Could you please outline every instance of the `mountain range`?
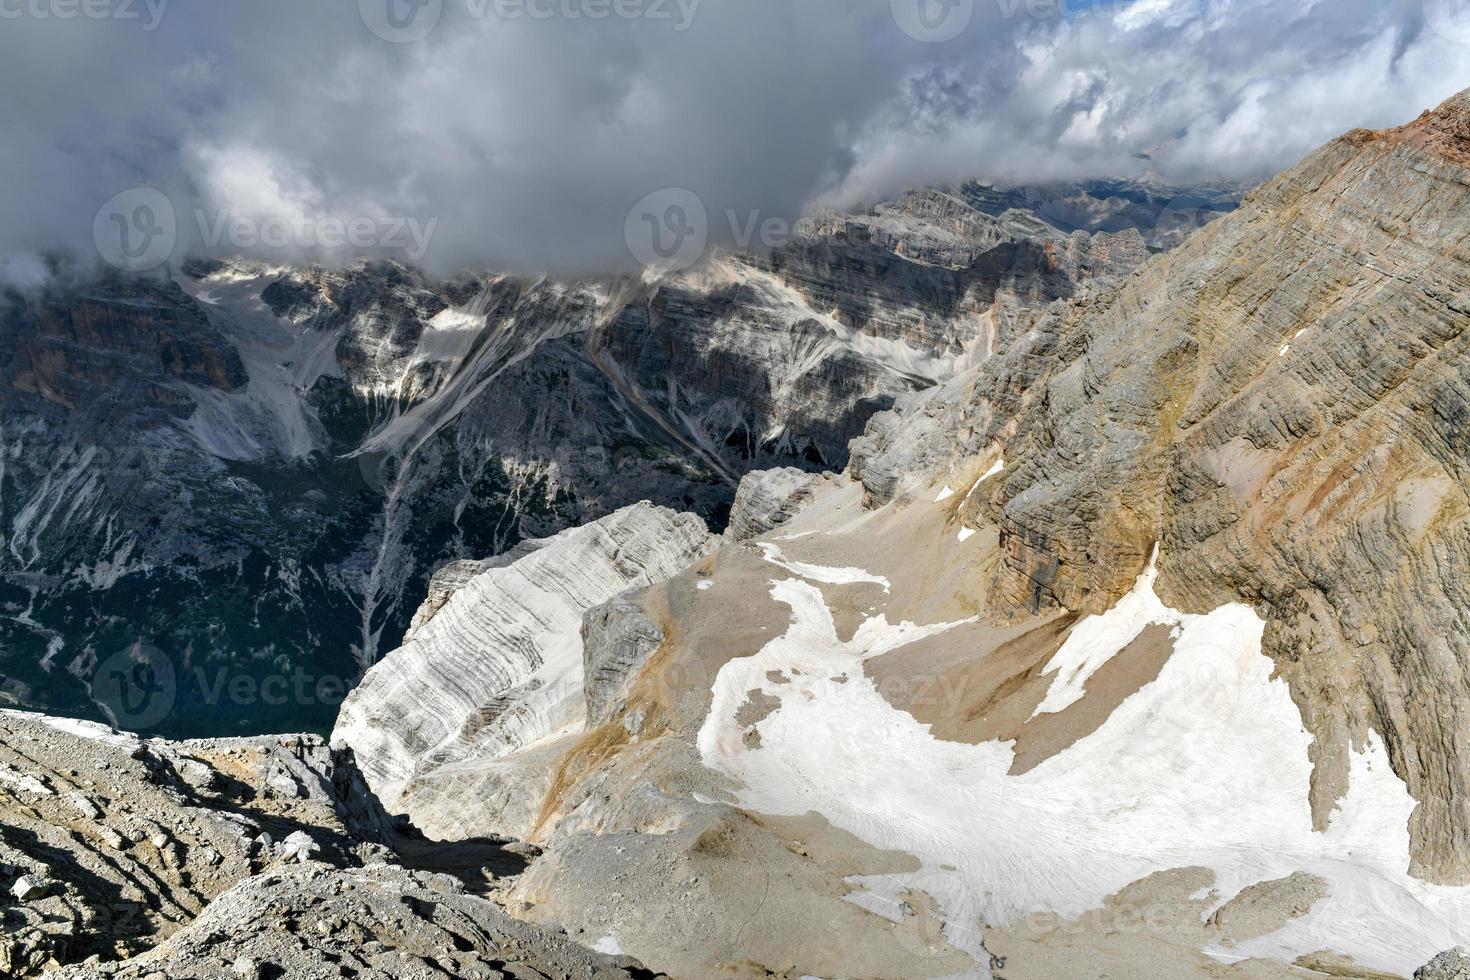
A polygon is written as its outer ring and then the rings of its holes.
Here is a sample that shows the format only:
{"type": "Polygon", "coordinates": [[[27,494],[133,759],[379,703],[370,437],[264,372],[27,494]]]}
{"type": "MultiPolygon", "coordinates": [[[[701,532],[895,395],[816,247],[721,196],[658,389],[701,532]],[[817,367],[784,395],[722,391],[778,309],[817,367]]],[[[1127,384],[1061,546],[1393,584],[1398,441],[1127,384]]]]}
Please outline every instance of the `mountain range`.
{"type": "Polygon", "coordinates": [[[198,262],[162,280],[57,281],[43,293],[8,297],[4,338],[6,576],[9,697],[33,712],[0,712],[0,969],[75,978],[505,976],[751,978],[1462,978],[1470,971],[1470,821],[1466,808],[1470,446],[1470,91],[1396,129],[1350,131],[1243,196],[1115,183],[1032,192],[964,184],[816,220],[798,240],[765,254],[712,254],[686,271],[574,283],[481,276],[436,283],[397,265],[328,270],[198,262]],[[286,695],[279,705],[215,704],[188,686],[195,667],[245,679],[339,670],[346,700],[286,695]],[[315,727],[316,733],[222,738],[235,725],[315,727]]]}
{"type": "Polygon", "coordinates": [[[976,363],[1027,311],[1094,292],[1191,228],[1234,206],[1238,191],[1110,182],[1073,187],[998,190],[978,183],[920,192],[850,214],[818,214],[792,242],[760,254],[715,254],[690,272],[568,282],[475,273],[440,282],[405,266],[377,262],[336,269],[197,260],[154,277],[92,274],[58,257],[46,288],[7,294],[0,312],[0,700],[178,737],[331,728],[341,696],[372,663],[399,643],[435,569],[456,559],[489,557],[646,499],[723,525],[741,476],[774,465],[839,470],[871,415],[976,363]],[[121,668],[161,695],[147,705],[127,697],[132,681],[109,681],[121,668]]]}

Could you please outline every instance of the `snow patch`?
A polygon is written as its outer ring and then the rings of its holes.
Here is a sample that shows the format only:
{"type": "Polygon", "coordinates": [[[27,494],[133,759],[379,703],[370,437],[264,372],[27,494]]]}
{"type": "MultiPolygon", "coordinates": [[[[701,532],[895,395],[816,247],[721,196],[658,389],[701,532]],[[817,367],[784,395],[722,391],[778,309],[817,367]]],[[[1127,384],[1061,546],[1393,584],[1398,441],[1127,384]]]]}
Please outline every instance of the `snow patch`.
{"type": "Polygon", "coordinates": [[[591,946],[592,951],[611,956],[617,956],[622,955],[623,951],[615,935],[609,933],[591,946]]]}
{"type": "Polygon", "coordinates": [[[1185,617],[1165,606],[1154,593],[1158,573],[1157,566],[1158,550],[1157,545],[1147,567],[1130,592],[1105,614],[1088,617],[1077,624],[1062,646],[1044,668],[1044,674],[1055,674],[1046,696],[1031,715],[1033,719],[1043,714],[1061,712],[1084,697],[1086,683],[1100,668],[1131,643],[1150,625],[1180,626],[1185,617]]]}
{"type": "Polygon", "coordinates": [[[78,719],[60,718],[5,709],[0,710],[0,714],[42,724],[58,732],[89,740],[121,747],[132,747],[140,744],[140,740],[133,736],[116,730],[100,723],[78,719]]]}
{"type": "Polygon", "coordinates": [[[1323,948],[1348,955],[1367,969],[1407,975],[1437,952],[1470,939],[1470,888],[1434,886],[1409,877],[1408,820],[1415,803],[1391,770],[1382,742],[1372,737],[1351,759],[1351,787],[1321,834],[1312,829],[1308,735],[1286,685],[1260,650],[1265,622],[1248,606],[1232,603],[1201,616],[1169,610],[1152,594],[1153,562],[1125,609],[1095,619],[1089,631],[1099,648],[1066,651],[1067,678],[1053,703],[1060,703],[1087,666],[1107,661],[1125,636],[1158,618],[1178,626],[1172,654],[1156,678],[1124,701],[1096,731],[1024,774],[1012,776],[1013,743],[962,744],[937,740],[928,727],[886,702],[862,669],[862,661],[954,626],[889,625],[881,614],[867,621],[847,644],[840,641],[821,592],[807,581],[775,581],[770,594],[791,608],[791,626],[752,656],[727,662],[714,680],[711,712],[697,735],[704,764],[741,782],[740,805],[762,813],[797,816],[814,810],[875,847],[911,852],[923,866],[915,873],[854,877],[866,908],[920,889],[940,903],[948,941],[976,957],[979,976],[988,960],[976,922],[1002,927],[1037,911],[1077,918],[1123,887],[1159,871],[1194,866],[1211,868],[1221,905],[1250,884],[1304,871],[1328,881],[1330,896],[1274,934],[1217,953],[1223,956],[1264,955],[1285,961],[1323,948]],[[758,723],[761,749],[747,749],[735,714],[752,689],[781,700],[781,707],[758,723]],[[792,682],[776,686],[766,676],[780,671],[792,682]]]}
{"type": "Polygon", "coordinates": [[[975,481],[967,492],[965,498],[966,501],[988,480],[1004,471],[1005,467],[1004,457],[1000,456],[997,460],[980,478],[975,481]]]}
{"type": "Polygon", "coordinates": [[[764,553],[765,560],[799,576],[827,584],[842,585],[865,583],[872,583],[882,586],[885,591],[891,591],[891,584],[887,578],[870,574],[863,569],[853,568],[837,568],[787,560],[779,547],[770,543],[760,543],[760,547],[764,553]]]}

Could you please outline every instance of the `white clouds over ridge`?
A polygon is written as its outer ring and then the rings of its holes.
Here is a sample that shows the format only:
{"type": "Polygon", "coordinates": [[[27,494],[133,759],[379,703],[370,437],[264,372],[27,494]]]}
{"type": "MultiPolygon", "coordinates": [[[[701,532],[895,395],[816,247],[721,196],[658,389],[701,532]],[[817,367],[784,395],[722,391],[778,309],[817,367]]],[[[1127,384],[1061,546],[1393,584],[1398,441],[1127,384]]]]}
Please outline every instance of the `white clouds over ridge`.
{"type": "MultiPolygon", "coordinates": [[[[922,43],[901,31],[892,4],[925,3],[931,20],[947,13],[937,0],[551,0],[531,7],[502,0],[442,0],[433,29],[420,41],[390,44],[367,29],[357,0],[253,0],[248,5],[173,1],[152,31],[143,19],[37,17],[62,0],[0,0],[0,76],[8,93],[0,109],[0,253],[62,245],[87,250],[96,208],[119,191],[143,182],[163,189],[179,208],[183,249],[199,243],[198,210],[213,228],[220,217],[438,222],[426,261],[441,271],[462,266],[577,271],[627,263],[623,226],[630,205],[660,186],[691,187],[711,209],[792,217],[813,200],[867,200],[911,185],[975,176],[1030,180],[1154,172],[1175,180],[1263,176],[1348,127],[1395,125],[1470,83],[1470,11],[1383,0],[975,0],[966,28],[945,43],[922,43]]],[[[354,248],[325,250],[295,241],[240,249],[284,260],[346,257],[354,248]]],[[[394,8],[399,24],[413,20],[409,0],[361,0],[394,8]]]]}

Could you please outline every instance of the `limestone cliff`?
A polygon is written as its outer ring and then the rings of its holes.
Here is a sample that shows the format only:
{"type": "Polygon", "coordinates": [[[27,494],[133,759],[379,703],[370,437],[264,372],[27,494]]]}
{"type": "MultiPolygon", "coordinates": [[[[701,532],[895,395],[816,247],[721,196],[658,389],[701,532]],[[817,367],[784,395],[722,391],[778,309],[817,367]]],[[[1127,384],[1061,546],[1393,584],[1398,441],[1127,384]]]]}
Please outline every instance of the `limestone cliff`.
{"type": "Polygon", "coordinates": [[[1461,419],[1470,389],[1464,369],[1470,313],[1470,155],[1470,96],[1461,95],[1399,130],[1348,133],[1249,195],[1239,212],[1202,230],[1177,250],[1155,259],[1101,301],[1041,316],[1016,347],[962,383],[906,401],[897,416],[881,417],[854,449],[854,469],[877,500],[891,499],[906,480],[1004,450],[1006,473],[971,499],[974,520],[997,529],[1004,557],[989,600],[996,611],[1018,616],[1056,607],[1082,612],[1104,610],[1131,587],[1156,542],[1162,546],[1161,589],[1183,608],[1203,609],[1231,599],[1249,599],[1267,618],[1266,642],[1314,734],[1314,809],[1322,826],[1345,786],[1348,751],[1376,731],[1420,806],[1413,819],[1415,871],[1440,882],[1470,881],[1470,786],[1457,760],[1470,748],[1470,719],[1462,712],[1470,639],[1466,619],[1470,525],[1461,419]]]}
{"type": "Polygon", "coordinates": [[[355,750],[369,785],[390,810],[407,813],[428,833],[476,804],[470,795],[419,806],[413,784],[463,759],[485,764],[530,745],[584,719],[583,666],[580,631],[584,612],[623,591],[666,579],[706,554],[718,542],[699,519],[640,503],[585,527],[566,531],[510,564],[486,570],[471,578],[400,648],[374,667],[344,705],[332,740],[355,750]]]}

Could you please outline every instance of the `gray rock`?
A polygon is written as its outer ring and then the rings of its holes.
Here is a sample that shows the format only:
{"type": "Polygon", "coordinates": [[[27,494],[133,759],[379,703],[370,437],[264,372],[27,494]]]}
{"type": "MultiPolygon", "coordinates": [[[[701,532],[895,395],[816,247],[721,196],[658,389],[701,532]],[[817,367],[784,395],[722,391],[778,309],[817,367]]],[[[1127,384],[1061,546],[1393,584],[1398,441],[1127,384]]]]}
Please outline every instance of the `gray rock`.
{"type": "Polygon", "coordinates": [[[589,727],[597,727],[614,717],[622,708],[628,684],[647,660],[663,644],[664,636],[659,626],[644,613],[637,592],[625,593],[587,611],[582,622],[585,700],[589,727]]]}
{"type": "Polygon", "coordinates": [[[102,812],[90,799],[80,792],[74,792],[69,795],[69,799],[76,811],[89,820],[99,820],[102,816],[102,812]]]}
{"type": "Polygon", "coordinates": [[[1414,980],[1470,980],[1470,951],[1462,946],[1440,953],[1427,964],[1414,972],[1414,980]]]}
{"type": "MultiPolygon", "coordinates": [[[[106,809],[90,788],[43,796],[23,796],[24,805],[0,804],[0,893],[8,903],[0,933],[0,975],[31,978],[49,966],[135,956],[155,947],[161,934],[172,934],[193,920],[217,895],[240,883],[274,857],[267,852],[249,856],[250,837],[309,832],[317,848],[309,857],[346,863],[369,839],[349,829],[349,803],[335,794],[336,779],[350,785],[351,773],[331,770],[336,758],[320,738],[238,739],[184,743],[152,742],[146,752],[134,740],[104,727],[0,710],[0,765],[24,766],[29,773],[67,787],[76,786],[78,762],[106,762],[106,809]],[[264,777],[271,755],[282,752],[327,768],[332,795],[325,799],[277,798],[265,792],[264,777]],[[206,791],[174,776],[183,757],[228,769],[235,775],[206,791]],[[40,894],[35,881],[67,883],[40,894]],[[130,848],[130,839],[148,843],[130,848]]],[[[355,801],[360,813],[368,801],[355,801]]]]}
{"type": "Polygon", "coordinates": [[[432,834],[442,809],[462,810],[479,805],[477,800],[436,799],[430,809],[420,809],[404,793],[410,781],[467,759],[492,760],[545,737],[578,719],[584,704],[580,631],[584,612],[625,590],[664,580],[704,557],[720,543],[699,518],[642,502],[598,521],[563,533],[513,563],[485,571],[469,582],[404,646],[373,667],[343,705],[332,739],[335,746],[352,748],[367,783],[388,808],[408,813],[422,830],[432,834]]]}
{"type": "Polygon", "coordinates": [[[427,595],[415,614],[404,637],[404,643],[410,642],[417,631],[430,621],[449,600],[457,592],[473,578],[492,567],[502,567],[508,561],[461,559],[449,563],[435,571],[431,577],[427,595]]]}
{"type": "Polygon", "coordinates": [[[179,759],[176,765],[176,770],[185,783],[197,790],[208,791],[216,787],[218,780],[218,774],[213,767],[194,759],[184,757],[179,759]]]}
{"type": "Polygon", "coordinates": [[[310,860],[319,851],[319,847],[309,835],[302,831],[296,831],[291,834],[277,847],[276,852],[280,860],[289,863],[304,863],[310,860]]]}
{"type": "Polygon", "coordinates": [[[32,874],[22,875],[11,887],[10,894],[19,901],[26,902],[35,901],[45,897],[50,893],[52,886],[44,877],[32,874]]]}
{"type": "Polygon", "coordinates": [[[821,476],[793,468],[749,472],[742,480],[736,494],[726,535],[731,541],[743,541],[765,534],[788,521],[800,511],[823,481],[821,476]]]}
{"type": "Polygon", "coordinates": [[[351,871],[310,864],[287,867],[251,878],[217,899],[195,920],[159,946],[144,963],[103,963],[57,970],[56,980],[144,980],[152,973],[203,980],[233,980],[270,975],[314,980],[341,977],[339,963],[348,960],[361,980],[397,980],[416,976],[499,977],[553,976],[570,980],[626,980],[655,977],[626,958],[605,956],[580,947],[562,935],[513,920],[492,902],[470,895],[455,880],[389,866],[351,871]]]}

